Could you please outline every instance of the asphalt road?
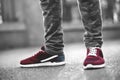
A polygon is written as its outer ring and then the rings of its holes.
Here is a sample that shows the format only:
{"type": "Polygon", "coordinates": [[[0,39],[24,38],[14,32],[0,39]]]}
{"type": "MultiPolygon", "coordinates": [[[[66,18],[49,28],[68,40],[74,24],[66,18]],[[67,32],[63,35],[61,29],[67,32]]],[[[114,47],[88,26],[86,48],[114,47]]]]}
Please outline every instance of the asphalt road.
{"type": "Polygon", "coordinates": [[[46,67],[28,68],[20,68],[19,66],[19,62],[20,60],[29,56],[32,55],[40,49],[37,47],[26,48],[16,49],[9,50],[3,51],[0,52],[0,80],[120,80],[120,44],[119,40],[117,41],[105,41],[103,47],[102,47],[104,54],[106,62],[106,67],[102,69],[88,70],[84,70],[82,66],[84,59],[86,55],[86,49],[83,43],[66,44],[65,50],[66,62],[67,63],[65,66],[53,67],[46,67]]]}

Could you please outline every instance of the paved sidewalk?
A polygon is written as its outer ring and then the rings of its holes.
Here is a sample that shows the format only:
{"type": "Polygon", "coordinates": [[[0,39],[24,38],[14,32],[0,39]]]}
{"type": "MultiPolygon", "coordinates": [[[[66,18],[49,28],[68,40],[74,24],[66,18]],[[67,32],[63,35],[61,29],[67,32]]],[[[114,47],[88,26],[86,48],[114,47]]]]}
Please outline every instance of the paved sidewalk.
{"type": "Polygon", "coordinates": [[[38,51],[40,49],[37,47],[29,48],[17,49],[2,51],[0,53],[0,80],[120,80],[120,41],[106,41],[108,42],[104,42],[103,49],[104,54],[106,61],[106,66],[104,69],[90,70],[83,70],[82,65],[84,59],[86,54],[86,50],[83,43],[66,44],[65,50],[66,60],[67,64],[65,66],[53,67],[47,67],[29,68],[20,68],[19,65],[19,61],[24,58],[32,55],[38,51]]]}

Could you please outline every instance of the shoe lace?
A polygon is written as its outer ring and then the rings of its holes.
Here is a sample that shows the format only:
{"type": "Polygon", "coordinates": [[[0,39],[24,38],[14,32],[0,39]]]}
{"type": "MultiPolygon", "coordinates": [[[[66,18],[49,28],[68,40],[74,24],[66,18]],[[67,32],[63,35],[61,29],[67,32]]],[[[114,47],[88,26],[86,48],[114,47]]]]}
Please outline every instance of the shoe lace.
{"type": "Polygon", "coordinates": [[[93,56],[97,56],[97,55],[96,52],[97,54],[97,49],[95,48],[89,48],[89,52],[88,55],[93,56]]]}

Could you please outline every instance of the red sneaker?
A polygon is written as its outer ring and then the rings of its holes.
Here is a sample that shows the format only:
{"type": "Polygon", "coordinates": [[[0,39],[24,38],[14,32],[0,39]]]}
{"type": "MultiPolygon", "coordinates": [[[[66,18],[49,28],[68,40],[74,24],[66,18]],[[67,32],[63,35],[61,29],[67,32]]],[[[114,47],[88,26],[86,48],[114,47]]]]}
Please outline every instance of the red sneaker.
{"type": "Polygon", "coordinates": [[[40,51],[33,56],[32,56],[20,61],[20,66],[23,67],[32,67],[45,66],[53,66],[64,65],[65,63],[64,58],[64,54],[56,55],[51,55],[47,53],[43,50],[40,51]]]}
{"type": "Polygon", "coordinates": [[[84,69],[88,69],[101,68],[105,67],[105,62],[103,56],[102,50],[100,48],[94,47],[90,47],[92,48],[88,48],[87,51],[87,56],[83,64],[84,65],[84,69]]]}

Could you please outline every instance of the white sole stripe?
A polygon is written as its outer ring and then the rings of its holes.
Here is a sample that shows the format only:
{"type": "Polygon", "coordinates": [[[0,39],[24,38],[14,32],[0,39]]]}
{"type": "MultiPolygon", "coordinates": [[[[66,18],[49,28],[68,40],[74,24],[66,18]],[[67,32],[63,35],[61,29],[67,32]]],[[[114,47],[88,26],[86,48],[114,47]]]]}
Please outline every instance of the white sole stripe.
{"type": "Polygon", "coordinates": [[[101,68],[105,67],[105,64],[97,65],[88,64],[87,66],[83,66],[84,69],[91,69],[94,68],[92,69],[97,68],[101,68]]]}
{"type": "Polygon", "coordinates": [[[66,64],[64,60],[63,62],[52,62],[54,63],[50,62],[40,63],[34,64],[24,65],[20,65],[20,67],[28,68],[32,67],[30,68],[35,67],[44,67],[49,66],[47,67],[52,66],[61,66],[66,64]]]}

